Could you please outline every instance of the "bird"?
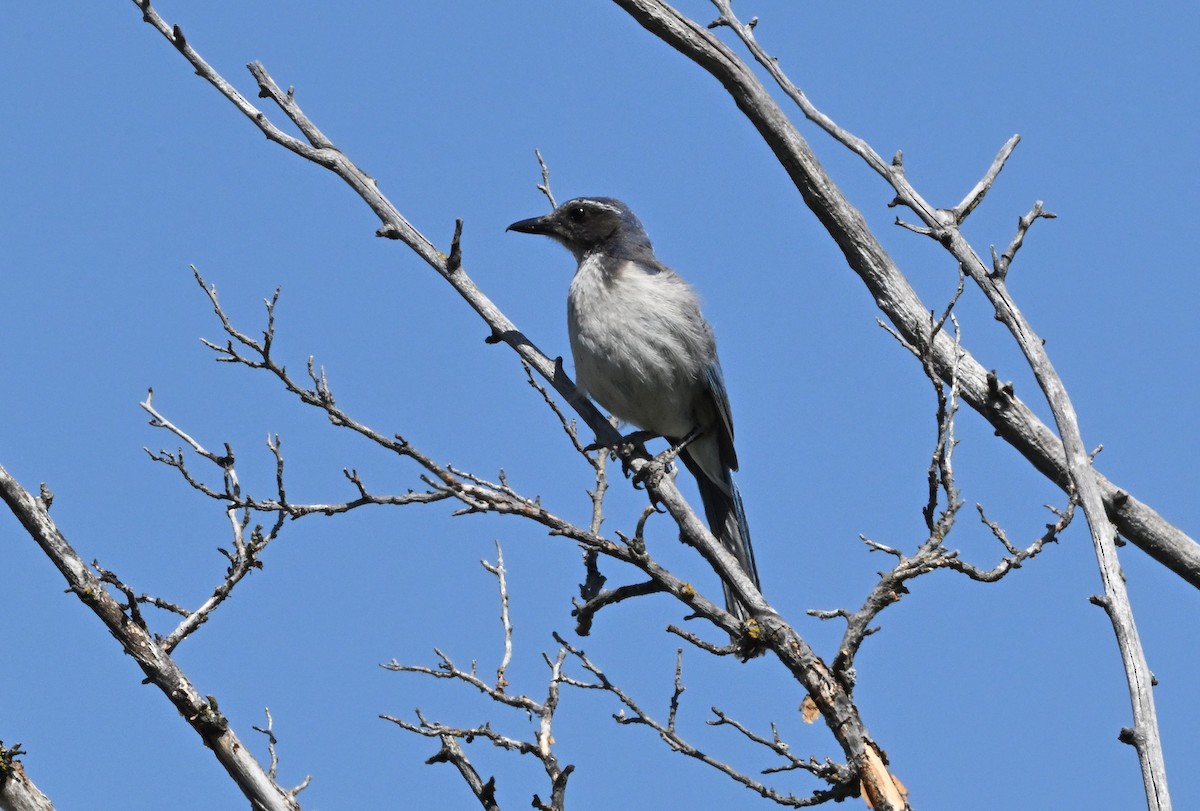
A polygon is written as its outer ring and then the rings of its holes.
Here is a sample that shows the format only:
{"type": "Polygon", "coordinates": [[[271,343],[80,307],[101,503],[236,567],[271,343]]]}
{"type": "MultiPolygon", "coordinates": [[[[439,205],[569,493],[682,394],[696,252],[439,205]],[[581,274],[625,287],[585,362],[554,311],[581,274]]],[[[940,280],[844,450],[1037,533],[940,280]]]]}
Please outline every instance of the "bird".
{"type": "MultiPolygon", "coordinates": [[[[690,285],[657,258],[643,225],[626,203],[607,197],[579,197],[560,204],[549,214],[512,223],[506,230],[548,236],[571,251],[578,265],[568,290],[568,331],[578,387],[619,420],[669,442],[696,481],[711,533],[734,555],[743,570],[761,590],[742,499],[731,474],[738,469],[732,415],[712,329],[701,313],[698,295],[690,285]]],[[[723,581],[726,609],[743,622],[751,615],[728,584],[723,581]]]]}

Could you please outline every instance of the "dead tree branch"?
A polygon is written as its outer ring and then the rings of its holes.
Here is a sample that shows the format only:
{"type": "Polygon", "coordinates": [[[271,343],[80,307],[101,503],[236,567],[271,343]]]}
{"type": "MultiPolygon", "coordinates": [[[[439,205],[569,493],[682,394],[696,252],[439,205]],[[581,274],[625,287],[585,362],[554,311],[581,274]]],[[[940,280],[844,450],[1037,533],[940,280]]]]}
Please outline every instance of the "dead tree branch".
{"type": "MultiPolygon", "coordinates": [[[[924,229],[911,229],[935,239],[950,252],[962,270],[980,287],[1023,351],[1052,410],[1061,441],[1014,400],[1000,407],[983,397],[981,367],[962,374],[964,399],[997,426],[998,431],[1059,485],[1078,497],[1089,525],[1105,590],[1104,605],[1112,622],[1129,683],[1135,730],[1123,738],[1137,747],[1149,807],[1168,810],[1170,804],[1148,668],[1140,644],[1115,551],[1116,530],[1195,585],[1200,585],[1200,546],[1145,507],[1136,523],[1137,538],[1128,533],[1128,497],[1095,471],[1081,439],[1074,408],[1041,342],[1003,285],[1011,255],[990,272],[958,229],[963,218],[975,207],[1015,146],[1013,139],[957,210],[931,206],[909,183],[899,157],[887,164],[864,140],[843,129],[816,108],[755,39],[754,24],[744,24],[733,14],[730,0],[712,0],[720,15],[713,25],[729,28],[807,117],[860,157],[892,186],[897,195],[892,204],[907,207],[924,223],[924,229]],[[1013,420],[996,420],[995,413],[1021,411],[1021,437],[1012,437],[1013,420]],[[1035,437],[1047,454],[1030,455],[1035,437]]],[[[749,68],[731,50],[696,23],[658,0],[614,0],[643,26],[713,74],[723,84],[774,151],[809,206],[841,246],[852,268],[868,283],[877,302],[903,336],[912,336],[911,304],[918,299],[855,210],[832,183],[805,142],[749,68]]],[[[967,368],[975,363],[965,352],[937,356],[938,373],[945,379],[951,362],[967,368]]],[[[1044,214],[1039,203],[1022,223],[1010,248],[1014,255],[1031,223],[1044,214]]]]}
{"type": "Polygon", "coordinates": [[[480,564],[497,578],[500,595],[500,613],[504,642],[504,655],[500,664],[497,669],[497,677],[496,688],[503,689],[508,683],[505,673],[512,660],[513,646],[512,642],[513,630],[509,613],[509,597],[501,544],[496,540],[497,561],[494,565],[482,560],[480,564]]]}
{"type": "Polygon", "coordinates": [[[981,519],[1007,552],[993,568],[984,570],[962,560],[958,551],[946,548],[945,543],[955,525],[963,503],[953,473],[953,457],[958,440],[955,435],[955,421],[959,400],[959,379],[956,370],[952,370],[949,381],[944,383],[934,368],[930,346],[950,322],[955,345],[961,345],[961,335],[952,311],[963,291],[963,279],[961,275],[958,288],[940,318],[931,318],[930,329],[917,347],[892,332],[894,336],[920,359],[934,390],[936,406],[936,439],[927,473],[928,496],[922,512],[929,534],[912,555],[865,537],[860,538],[870,551],[883,553],[897,559],[890,571],[882,572],[859,609],[809,610],[809,614],[820,619],[843,618],[848,625],[831,668],[851,694],[857,681],[854,666],[855,656],[867,637],[879,629],[871,626],[886,607],[899,601],[909,592],[908,583],[918,577],[940,569],[956,571],[980,582],[995,582],[1040,553],[1047,543],[1054,542],[1070,523],[1076,502],[1072,497],[1063,511],[1049,507],[1059,520],[1047,526],[1047,532],[1024,549],[1013,545],[1000,525],[987,520],[982,507],[977,505],[981,519]]]}
{"type": "Polygon", "coordinates": [[[668,747],[719,772],[763,797],[786,807],[810,807],[830,801],[839,801],[858,793],[859,775],[847,767],[830,761],[818,762],[815,758],[803,759],[791,754],[788,745],[779,738],[777,732],[771,741],[756,735],[714,707],[712,711],[716,719],[708,724],[715,726],[729,725],[751,740],[763,746],[787,761],[785,765],[770,768],[765,771],[771,773],[797,769],[807,771],[830,784],[831,788],[818,790],[805,798],[782,792],[698,748],[679,733],[675,723],[682,692],[682,650],[678,653],[675,684],[666,723],[661,722],[645,711],[635,699],[613,681],[580,649],[572,645],[557,633],[553,636],[563,650],[571,655],[595,680],[585,681],[568,676],[562,677],[565,683],[580,689],[605,692],[615,697],[623,708],[613,716],[619,724],[645,726],[655,731],[668,747]]]}
{"type": "MultiPolygon", "coordinates": [[[[282,91],[259,62],[247,66],[259,85],[260,97],[271,99],[303,133],[304,141],[284,133],[212,68],[195,50],[177,26],[169,26],[147,0],[133,0],[142,11],[144,20],[155,28],[189,61],[196,73],[214,86],[270,140],[340,176],[371,207],[383,224],[376,234],[402,241],[453,287],[490,327],[489,342],[506,342],[526,363],[553,386],[594,431],[600,446],[619,446],[621,436],[586,397],[582,397],[563,370],[561,358],[553,360],[537,349],[471,280],[464,267],[449,267],[448,257],[416,230],[378,189],[374,180],[338,149],[301,110],[292,91],[282,91]]],[[[665,506],[679,523],[685,541],[695,547],[733,589],[745,605],[767,611],[767,605],[748,576],[696,515],[662,468],[636,449],[629,449],[626,462],[646,484],[651,497],[665,506]]],[[[296,389],[294,393],[315,406],[329,391],[310,369],[316,387],[312,390],[296,389]]],[[[742,632],[731,616],[726,615],[726,631],[742,632]]],[[[259,349],[269,357],[269,345],[259,349]]]]}
{"type": "MultiPolygon", "coordinates": [[[[928,310],[864,220],[820,164],[806,140],[747,64],[707,29],[659,0],[612,0],[644,28],[712,75],[725,89],[772,150],[808,206],[837,243],[851,268],[862,280],[893,327],[910,342],[917,342],[927,326],[928,310]]],[[[949,338],[941,335],[934,345],[935,366],[944,380],[957,363],[963,400],[986,419],[1005,440],[1065,492],[1070,486],[1071,474],[1062,442],[1016,396],[996,399],[988,382],[989,372],[964,348],[959,358],[949,338]]],[[[1124,490],[1096,473],[1104,505],[1121,534],[1195,587],[1200,587],[1200,544],[1124,490]]],[[[714,24],[731,29],[807,118],[860,156],[878,173],[902,178],[902,167],[885,161],[861,139],[845,131],[817,109],[754,39],[754,28],[734,17],[728,0],[716,0],[720,15],[714,24]]],[[[955,219],[953,213],[925,206],[923,211],[938,234],[955,219]]],[[[905,194],[897,198],[906,207],[912,198],[905,194]]]]}
{"type": "MultiPolygon", "coordinates": [[[[712,768],[766,798],[787,807],[807,807],[852,796],[859,791],[859,776],[847,766],[828,760],[796,757],[773,726],[771,739],[752,732],[747,727],[714,707],[712,726],[729,726],[785,762],[763,770],[767,774],[804,770],[830,785],[803,798],[774,788],[698,748],[679,733],[676,723],[683,693],[682,650],[678,650],[673,691],[665,725],[646,713],[631,695],[612,681],[586,654],[556,633],[553,637],[561,648],[553,659],[543,656],[551,672],[546,701],[540,702],[524,694],[511,694],[503,674],[511,657],[511,623],[503,623],[505,652],[496,684],[490,684],[480,676],[474,660],[469,670],[460,669],[442,650],[435,650],[441,662],[435,667],[400,664],[394,660],[382,666],[391,671],[414,673],[469,685],[498,705],[522,711],[536,720],[536,731],[533,741],[507,736],[488,723],[464,728],[431,720],[418,707],[416,723],[388,715],[380,716],[413,733],[441,740],[441,750],[426,762],[454,764],[483,807],[495,809],[496,778],[482,779],[459,742],[483,739],[502,749],[532,756],[541,761],[551,782],[551,800],[545,803],[535,794],[533,805],[538,808],[558,810],[564,807],[566,778],[573,767],[561,767],[553,753],[553,718],[558,706],[561,685],[610,693],[623,707],[614,717],[619,724],[647,726],[656,732],[667,746],[712,768]],[[563,665],[568,655],[581,664],[594,680],[582,680],[566,674],[563,665]]],[[[501,566],[483,562],[483,567],[497,578],[503,612],[508,603],[507,583],[501,566]]]]}
{"type": "MultiPolygon", "coordinates": [[[[679,526],[682,540],[697,549],[756,619],[744,624],[697,593],[691,585],[676,579],[651,560],[634,557],[621,545],[609,544],[616,556],[628,559],[663,584],[695,612],[746,641],[747,647],[768,646],[813,698],[877,811],[894,811],[907,806],[886,766],[881,749],[872,741],[860,717],[833,674],[800,635],[772,609],[730,553],[715,538],[679,492],[662,461],[647,458],[641,449],[621,448],[622,459],[645,486],[652,501],[662,505],[679,526]]],[[[304,141],[283,133],[203,60],[177,27],[168,26],[146,0],[134,0],[146,20],[186,58],[198,75],[212,84],[272,141],[334,172],[356,191],[383,222],[378,235],[403,241],[457,291],[489,326],[489,342],[504,342],[557,390],[595,432],[601,447],[622,445],[615,429],[567,378],[560,359],[552,360],[535,347],[471,280],[464,267],[449,267],[448,257],[418,232],[378,189],[373,179],[339,151],[301,111],[292,92],[280,90],[260,63],[249,65],[263,97],[272,99],[304,135],[304,141]]],[[[535,504],[519,502],[501,489],[488,488],[461,480],[440,482],[472,511],[485,503],[496,512],[519,512],[548,525],[551,518],[535,504]]],[[[313,389],[298,387],[273,370],[294,394],[306,402],[339,416],[323,374],[318,376],[310,364],[313,389]]],[[[346,425],[377,442],[388,444],[399,452],[406,443],[389,440],[362,426],[346,425]]],[[[270,348],[244,336],[236,338],[241,346],[250,347],[266,363],[270,348]]],[[[563,522],[561,532],[581,540],[588,534],[563,522]]],[[[230,352],[242,351],[230,342],[230,352]]]]}
{"type": "Polygon", "coordinates": [[[265,772],[232,730],[227,719],[219,712],[215,699],[200,694],[157,640],[142,626],[135,622],[84,563],[51,519],[43,502],[26,491],[0,466],[0,496],[68,582],[69,590],[94,612],[146,675],[147,681],[158,687],[200,737],[255,808],[267,811],[294,811],[299,808],[293,794],[282,788],[265,772]]]}
{"type": "Polygon", "coordinates": [[[19,743],[7,748],[0,740],[0,811],[54,811],[54,806],[47,796],[40,791],[28,776],[23,765],[17,758],[25,753],[19,743]]]}
{"type": "MultiPolygon", "coordinates": [[[[808,203],[826,225],[900,333],[912,341],[926,310],[854,210],[829,180],[805,144],[746,65],[704,29],[662,3],[645,0],[615,0],[639,22],[717,76],[774,149],[808,203]]],[[[383,223],[377,234],[403,241],[441,275],[490,326],[490,342],[505,342],[565,397],[605,444],[613,444],[615,432],[564,376],[561,365],[537,350],[470,280],[459,262],[459,228],[447,257],[415,229],[379,191],[372,179],[337,149],[301,111],[292,92],[282,92],[259,63],[249,66],[263,97],[271,98],[301,131],[303,140],[283,133],[199,58],[178,27],[169,28],[145,0],[135,0],[147,21],[163,34],[206,80],[213,84],[271,140],[339,175],[368,203],[383,223]]],[[[865,788],[875,808],[899,808],[905,806],[856,712],[821,661],[773,611],[682,498],[660,465],[634,451],[625,451],[627,464],[646,482],[648,491],[679,523],[683,537],[717,569],[757,618],[744,630],[748,638],[762,639],[808,689],[854,766],[863,770],[865,788]]],[[[996,401],[983,368],[939,334],[934,344],[937,371],[944,379],[952,365],[960,365],[963,398],[997,426],[997,430],[1062,487],[1080,484],[1074,447],[1064,448],[1015,396],[996,401]]],[[[1193,583],[1200,584],[1200,552],[1192,541],[1145,506],[1088,472],[1121,532],[1193,583]]],[[[958,224],[979,202],[1005,162],[1001,158],[956,210],[934,210],[909,191],[899,161],[887,166],[862,141],[843,133],[872,164],[898,179],[897,203],[914,209],[926,224],[922,232],[954,246],[958,224]]],[[[752,28],[733,18],[727,2],[718,2],[722,19],[756,54],[752,28]]],[[[488,487],[484,482],[468,480],[468,489],[455,491],[468,512],[479,508],[469,487],[488,487]]],[[[805,109],[803,95],[780,73],[775,77],[805,109]]],[[[329,387],[310,370],[318,400],[329,387]]],[[[724,628],[732,619],[718,612],[705,614],[724,628]]],[[[490,490],[503,496],[497,504],[511,497],[503,484],[490,490]]],[[[1091,497],[1083,497],[1084,507],[1092,514],[1091,497]]],[[[689,588],[676,593],[689,603],[689,588]]],[[[763,63],[769,72],[775,63],[768,58],[763,63]]]]}
{"type": "MultiPolygon", "coordinates": [[[[414,723],[389,715],[380,716],[405,730],[425,737],[436,738],[442,743],[441,749],[427,763],[447,762],[454,764],[484,809],[496,808],[494,776],[484,782],[457,741],[470,742],[477,738],[489,741],[496,747],[533,757],[541,763],[550,782],[549,802],[544,802],[537,793],[533,795],[533,807],[550,811],[563,811],[568,778],[574,769],[572,765],[561,766],[553,750],[553,720],[559,704],[560,686],[563,682],[562,665],[567,653],[561,650],[554,660],[547,659],[550,675],[546,699],[540,702],[527,695],[513,695],[506,692],[507,682],[503,677],[504,663],[500,669],[497,685],[489,685],[479,677],[474,665],[468,672],[458,668],[446,654],[436,650],[441,662],[436,669],[424,666],[404,665],[394,660],[382,666],[390,671],[416,673],[440,679],[447,679],[470,685],[498,704],[522,711],[538,721],[532,742],[500,734],[488,723],[473,727],[454,727],[427,719],[419,708],[415,711],[418,721],[414,723]]],[[[500,584],[502,605],[507,605],[507,587],[494,566],[485,563],[485,568],[496,575],[500,584]]],[[[511,650],[511,628],[506,625],[505,630],[507,657],[511,650]]]]}

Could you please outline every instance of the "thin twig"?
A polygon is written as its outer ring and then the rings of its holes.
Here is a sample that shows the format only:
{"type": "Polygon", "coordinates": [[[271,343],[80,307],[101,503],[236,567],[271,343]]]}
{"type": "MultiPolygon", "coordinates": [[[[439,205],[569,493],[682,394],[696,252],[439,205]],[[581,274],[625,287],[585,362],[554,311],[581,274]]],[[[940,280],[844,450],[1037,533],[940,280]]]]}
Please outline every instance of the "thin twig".
{"type": "Polygon", "coordinates": [[[535,148],[535,153],[541,172],[542,182],[536,186],[537,190],[543,193],[546,197],[552,210],[558,207],[550,187],[549,169],[539,150],[535,148]]]}
{"type": "Polygon", "coordinates": [[[971,212],[975,209],[992,186],[1011,155],[1020,141],[1020,134],[1014,134],[1001,148],[988,170],[978,183],[969,191],[961,202],[952,209],[955,222],[961,224],[971,212]]]}
{"type": "Polygon", "coordinates": [[[507,583],[501,544],[498,539],[496,543],[497,561],[494,565],[482,560],[481,565],[488,571],[496,576],[500,595],[500,616],[503,629],[504,653],[502,660],[497,670],[496,688],[502,690],[508,685],[505,673],[512,659],[513,647],[512,643],[513,631],[509,613],[509,599],[507,583]]]}
{"type": "Polygon", "coordinates": [[[441,650],[435,650],[442,663],[435,669],[424,666],[402,665],[394,660],[382,667],[392,671],[417,673],[436,678],[457,681],[474,687],[496,703],[520,710],[537,719],[537,728],[532,741],[515,738],[498,733],[488,724],[472,727],[456,727],[428,720],[418,708],[416,724],[390,715],[379,716],[408,731],[439,740],[443,748],[426,763],[449,762],[455,765],[484,808],[495,808],[495,779],[482,780],[456,741],[462,740],[470,742],[477,738],[489,741],[497,747],[536,758],[542,765],[550,782],[549,803],[543,802],[537,793],[533,795],[533,806],[548,811],[564,811],[567,782],[574,767],[570,765],[562,766],[554,752],[553,720],[558,707],[560,684],[565,680],[561,669],[567,653],[560,650],[555,660],[546,659],[550,669],[547,697],[540,702],[526,695],[513,695],[505,691],[505,684],[488,685],[473,671],[460,670],[441,650]]]}
{"type": "MultiPolygon", "coordinates": [[[[686,739],[676,730],[675,721],[679,698],[682,694],[681,677],[681,651],[677,657],[676,682],[668,713],[668,722],[664,725],[644,710],[636,700],[614,682],[581,650],[572,645],[556,633],[555,640],[568,652],[594,677],[596,681],[584,681],[568,677],[565,682],[580,689],[598,690],[609,693],[619,701],[624,709],[613,715],[618,724],[645,726],[653,730],[672,750],[705,764],[763,797],[786,807],[809,807],[833,800],[843,799],[856,793],[858,789],[858,778],[848,769],[835,767],[832,772],[824,770],[812,772],[832,784],[831,788],[818,790],[808,797],[798,797],[794,794],[781,792],[701,750],[686,739]]],[[[786,743],[779,746],[767,745],[774,753],[781,754],[786,748],[786,743]]]]}
{"type": "Polygon", "coordinates": [[[1005,278],[1017,252],[1023,244],[1026,234],[1034,222],[1038,219],[1054,219],[1058,215],[1044,210],[1043,202],[1038,200],[1029,213],[1019,218],[1016,234],[1004,252],[997,258],[994,247],[992,249],[993,262],[991,275],[993,279],[1001,280],[1005,278]]]}

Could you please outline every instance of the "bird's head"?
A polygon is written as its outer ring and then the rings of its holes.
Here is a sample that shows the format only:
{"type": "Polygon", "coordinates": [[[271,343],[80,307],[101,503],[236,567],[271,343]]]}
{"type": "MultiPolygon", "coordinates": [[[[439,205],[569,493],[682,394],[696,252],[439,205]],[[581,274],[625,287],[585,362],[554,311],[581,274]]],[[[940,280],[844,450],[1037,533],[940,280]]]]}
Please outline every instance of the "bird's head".
{"type": "Polygon", "coordinates": [[[507,230],[549,236],[567,247],[580,260],[587,254],[598,250],[617,255],[625,255],[650,250],[650,242],[640,222],[627,205],[613,198],[598,197],[594,198],[578,198],[567,201],[545,216],[518,221],[510,225],[507,230]]]}

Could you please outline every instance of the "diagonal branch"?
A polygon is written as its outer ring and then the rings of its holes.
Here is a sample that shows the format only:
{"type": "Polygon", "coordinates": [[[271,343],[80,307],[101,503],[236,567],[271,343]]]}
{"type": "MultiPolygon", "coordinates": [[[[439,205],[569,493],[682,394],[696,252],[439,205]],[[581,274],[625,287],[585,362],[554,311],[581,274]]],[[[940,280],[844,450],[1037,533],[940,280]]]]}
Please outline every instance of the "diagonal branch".
{"type": "Polygon", "coordinates": [[[468,758],[460,745],[456,736],[448,733],[443,733],[438,736],[441,742],[441,750],[425,762],[430,765],[443,762],[454,765],[485,811],[501,811],[495,799],[495,778],[491,777],[484,781],[468,758]]]}
{"type": "MultiPolygon", "coordinates": [[[[698,594],[691,586],[671,576],[648,557],[631,555],[621,546],[613,545],[616,554],[628,559],[665,584],[681,600],[726,631],[745,639],[748,646],[765,645],[772,649],[787,669],[810,693],[878,811],[907,807],[886,767],[882,749],[871,740],[857,710],[830,671],[805,640],[772,609],[733,556],[714,536],[680,493],[662,460],[648,459],[643,450],[622,449],[622,459],[641,480],[652,500],[662,505],[678,524],[682,540],[696,548],[755,617],[745,624],[698,594]]],[[[260,111],[247,112],[245,103],[185,41],[178,27],[170,29],[145,0],[134,0],[146,19],[176,47],[198,73],[243,111],[270,139],[334,172],[356,191],[384,223],[377,234],[403,241],[456,290],[490,327],[489,342],[506,342],[524,361],[555,388],[594,431],[601,446],[621,445],[619,433],[567,378],[560,359],[553,360],[537,349],[470,279],[464,267],[450,265],[449,259],[406,221],[368,175],[308,128],[291,92],[282,92],[259,63],[250,66],[263,95],[274,100],[313,142],[310,148],[291,138],[277,138],[260,111]]],[[[324,377],[309,366],[314,388],[302,388],[279,376],[296,396],[339,417],[324,377]]],[[[484,496],[496,499],[493,509],[524,514],[549,525],[552,517],[535,505],[517,502],[504,493],[481,487],[484,496]]],[[[476,494],[471,486],[457,481],[445,485],[471,509],[476,494]]],[[[347,426],[400,452],[406,443],[389,440],[362,426],[347,426]]],[[[270,348],[241,335],[236,339],[266,360],[270,348]]],[[[568,524],[559,531],[596,543],[595,537],[568,524]]],[[[239,351],[230,343],[229,353],[239,351]]]]}
{"type": "Polygon", "coordinates": [[[0,808],[4,811],[54,811],[54,806],[48,797],[40,791],[28,776],[23,765],[17,758],[25,753],[20,743],[7,747],[0,740],[0,808]]]}
{"type": "MultiPolygon", "coordinates": [[[[1003,149],[985,178],[954,212],[937,209],[925,200],[909,182],[898,159],[888,165],[861,139],[838,127],[826,116],[818,111],[756,42],[752,25],[743,25],[732,13],[730,0],[712,0],[721,13],[719,24],[730,27],[781,87],[811,119],[859,156],[891,185],[897,194],[894,203],[911,209],[926,226],[925,233],[939,242],[955,259],[960,269],[976,283],[1019,345],[1051,409],[1062,444],[1062,469],[1056,479],[1082,506],[1091,534],[1106,596],[1097,600],[1106,610],[1113,625],[1129,685],[1135,728],[1120,737],[1137,748],[1148,805],[1154,810],[1171,808],[1152,692],[1152,678],[1139,639],[1115,547],[1120,497],[1094,469],[1083,442],[1074,407],[1041,341],[1008,292],[1004,281],[1012,260],[1033,221],[1054,216],[1043,210],[1040,200],[1020,222],[1016,238],[990,271],[959,230],[959,223],[977,203],[1015,145],[1014,139],[1003,149]]],[[[1193,541],[1186,553],[1195,557],[1198,549],[1193,541]]],[[[659,8],[665,4],[647,3],[659,8]]]]}
{"type": "MultiPolygon", "coordinates": [[[[928,310],[864,220],[819,163],[806,140],[747,65],[709,31],[660,0],[612,0],[644,28],[710,73],[725,89],[775,154],[807,205],[837,243],[852,270],[862,279],[880,308],[901,336],[916,346],[928,324],[928,310]]],[[[946,380],[957,362],[963,400],[993,425],[997,432],[1041,472],[1066,491],[1070,486],[1071,476],[1063,446],[1053,432],[1017,397],[996,398],[985,368],[964,349],[956,351],[949,337],[942,335],[934,342],[934,360],[939,374],[946,380]]],[[[1200,545],[1152,509],[1097,473],[1105,508],[1122,535],[1191,584],[1200,588],[1200,545]]],[[[719,24],[730,27],[806,116],[884,175],[903,176],[860,139],[841,129],[812,105],[799,89],[779,71],[777,62],[756,45],[752,28],[733,17],[728,2],[718,2],[719,24]]],[[[931,222],[943,228],[954,216],[914,200],[931,222]]],[[[909,205],[910,198],[899,195],[901,204],[909,205]]]]}
{"type": "MultiPolygon", "coordinates": [[[[990,397],[982,367],[967,353],[952,347],[944,335],[934,342],[937,370],[943,378],[958,364],[964,400],[996,426],[998,432],[1060,486],[1079,497],[1089,523],[1106,592],[1102,604],[1109,610],[1126,668],[1134,709],[1135,729],[1123,738],[1137,745],[1148,801],[1154,809],[1169,807],[1148,670],[1138,641],[1115,554],[1113,527],[1191,583],[1200,587],[1200,546],[1144,505],[1136,502],[1093,470],[1080,437],[1074,411],[1041,343],[1004,289],[1002,272],[991,276],[958,230],[958,224],[978,201],[1012,149],[1003,149],[985,178],[954,212],[933,207],[918,194],[905,177],[899,157],[888,165],[865,141],[844,130],[817,109],[754,39],[754,22],[743,24],[733,15],[729,0],[712,0],[721,15],[713,25],[729,27],[807,117],[863,159],[895,188],[895,203],[910,208],[926,226],[914,229],[940,241],[985,293],[1022,348],[1053,411],[1061,442],[1014,397],[999,401],[990,397]]],[[[899,332],[908,342],[918,346],[918,315],[927,311],[864,222],[862,217],[834,185],[794,126],[747,66],[704,28],[659,0],[613,0],[645,28],[717,77],[773,150],[807,204],[831,234],[899,332]]],[[[1029,227],[1023,219],[1019,238],[1029,227]]]]}
{"type": "Polygon", "coordinates": [[[299,808],[293,795],[278,785],[252,756],[217,709],[215,699],[202,697],[175,662],[143,627],[133,622],[99,580],[91,573],[50,517],[43,502],[32,496],[0,466],[0,497],[67,580],[69,587],[99,618],[146,675],[148,681],[160,689],[197,733],[255,808],[273,811],[294,811],[299,808]]]}
{"type": "MultiPolygon", "coordinates": [[[[601,447],[620,445],[621,435],[586,397],[582,396],[563,369],[560,357],[553,360],[536,348],[475,284],[461,265],[452,267],[449,258],[419,233],[379,190],[373,179],[330,143],[300,109],[292,91],[283,92],[258,62],[248,67],[258,82],[261,96],[273,99],[310,139],[309,145],[284,134],[270,123],[265,114],[253,107],[189,45],[178,27],[168,26],[146,0],[134,0],[148,22],[174,45],[200,76],[211,83],[273,141],[333,172],[356,191],[384,223],[376,234],[404,242],[457,291],[490,327],[489,342],[506,342],[520,358],[552,385],[593,430],[601,447]]],[[[733,589],[743,604],[765,613],[775,615],[731,553],[721,545],[683,497],[663,466],[638,449],[623,450],[630,469],[644,481],[651,498],[663,504],[679,524],[684,541],[695,547],[733,589]]],[[[311,405],[334,407],[325,379],[310,368],[313,389],[297,386],[277,373],[293,393],[311,405]]],[[[362,425],[349,426],[376,442],[399,450],[405,443],[393,442],[362,425]]],[[[269,361],[269,346],[240,333],[235,339],[269,361]]],[[[717,610],[718,622],[724,630],[742,634],[741,624],[729,614],[717,610]]],[[[227,331],[233,329],[221,313],[227,331]]],[[[233,345],[223,349],[235,352],[233,345]]]]}
{"type": "Polygon", "coordinates": [[[971,189],[960,203],[952,209],[956,223],[961,224],[982,200],[993,184],[1020,141],[1020,135],[1013,135],[1002,147],[982,179],[971,189]]]}
{"type": "Polygon", "coordinates": [[[1000,256],[996,255],[994,247],[992,249],[992,277],[1003,280],[1017,252],[1021,248],[1028,230],[1037,219],[1053,219],[1057,215],[1044,210],[1042,201],[1037,201],[1029,213],[1019,218],[1017,232],[1007,248],[1000,256]]]}

